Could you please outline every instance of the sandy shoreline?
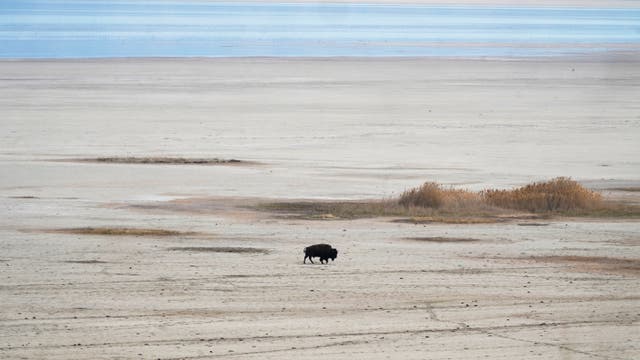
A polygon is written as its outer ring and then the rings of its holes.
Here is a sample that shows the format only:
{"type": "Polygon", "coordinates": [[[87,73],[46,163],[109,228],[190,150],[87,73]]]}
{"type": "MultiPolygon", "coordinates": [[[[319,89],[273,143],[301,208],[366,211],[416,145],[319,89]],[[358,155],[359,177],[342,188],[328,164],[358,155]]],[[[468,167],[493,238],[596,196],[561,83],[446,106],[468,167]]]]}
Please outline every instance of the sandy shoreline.
{"type": "MultiPolygon", "coordinates": [[[[555,62],[559,63],[566,62],[581,62],[604,63],[629,62],[636,63],[640,61],[640,45],[629,43],[604,43],[570,44],[561,43],[555,44],[543,43],[515,44],[493,43],[473,43],[465,44],[455,43],[450,46],[475,46],[480,47],[495,46],[518,47],[563,48],[570,46],[581,48],[614,48],[618,50],[601,51],[590,53],[576,53],[558,54],[546,56],[420,56],[315,56],[311,57],[299,56],[242,56],[238,57],[230,56],[192,56],[174,57],[170,56],[156,57],[108,57],[58,58],[0,58],[0,63],[28,62],[52,62],[56,63],[75,62],[126,62],[130,61],[139,62],[189,62],[198,61],[211,63],[229,61],[241,63],[260,61],[285,62],[289,61],[326,62],[335,62],[335,63],[355,61],[362,62],[404,62],[408,61],[437,62],[445,61],[450,62],[527,62],[534,63],[555,62]]],[[[420,43],[424,46],[448,46],[437,43],[420,43]]]]}
{"type": "Polygon", "coordinates": [[[426,59],[143,59],[0,61],[0,209],[0,359],[150,359],[297,359],[308,356],[335,359],[634,359],[639,357],[640,231],[637,220],[597,219],[534,219],[492,224],[410,224],[381,219],[315,221],[295,219],[252,210],[247,203],[275,199],[366,199],[389,197],[428,180],[471,189],[512,186],[565,174],[622,198],[637,197],[639,184],[637,95],[640,84],[637,63],[626,57],[493,61],[426,59]],[[102,157],[213,158],[260,162],[260,166],[211,166],[179,164],[64,162],[50,160],[102,157]],[[302,265],[304,246],[327,242],[340,250],[337,260],[327,265],[302,265]]]}

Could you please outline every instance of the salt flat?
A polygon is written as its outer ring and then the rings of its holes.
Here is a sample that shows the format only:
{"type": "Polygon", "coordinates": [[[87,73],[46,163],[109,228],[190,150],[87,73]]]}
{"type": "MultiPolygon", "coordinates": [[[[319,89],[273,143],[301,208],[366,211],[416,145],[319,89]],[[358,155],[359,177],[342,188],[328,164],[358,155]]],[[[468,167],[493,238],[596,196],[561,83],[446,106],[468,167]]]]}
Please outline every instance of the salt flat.
{"type": "Polygon", "coordinates": [[[434,59],[142,59],[58,61],[3,61],[0,106],[4,131],[0,151],[7,171],[0,181],[3,187],[41,185],[44,177],[59,195],[102,197],[104,184],[109,182],[107,200],[127,199],[135,186],[153,194],[168,192],[239,196],[356,198],[387,196],[429,179],[447,184],[461,184],[476,188],[510,186],[566,174],[582,181],[606,179],[637,180],[640,124],[636,99],[640,86],[636,57],[612,55],[604,58],[546,59],[534,61],[486,61],[434,59]],[[148,167],[53,163],[41,160],[102,156],[169,156],[233,158],[262,162],[270,166],[228,169],[219,167],[148,167]],[[67,188],[60,186],[71,171],[82,186],[67,188]],[[125,172],[131,179],[123,185],[106,180],[125,172]],[[96,180],[101,191],[91,189],[96,180]],[[181,182],[174,181],[177,170],[181,182]]]}
{"type": "MultiPolygon", "coordinates": [[[[157,59],[0,61],[0,204],[3,216],[0,222],[0,358],[92,359],[101,358],[295,358],[318,355],[326,358],[479,359],[633,359],[638,357],[640,229],[634,220],[552,219],[539,226],[523,226],[518,222],[466,225],[392,223],[387,219],[312,221],[284,218],[242,207],[250,199],[368,199],[394,196],[406,188],[431,180],[467,188],[508,187],[567,174],[597,189],[638,187],[640,118],[637,96],[640,86],[637,61],[631,56],[552,58],[519,61],[428,59],[157,59]],[[104,156],[170,156],[248,160],[248,166],[105,164],[59,160],[104,156]],[[89,226],[164,229],[194,233],[168,236],[82,235],[48,231],[89,226]],[[303,247],[324,241],[340,249],[339,259],[328,265],[302,265],[303,247]],[[144,205],[189,197],[211,198],[211,208],[174,211],[144,205]],[[223,248],[253,248],[264,252],[219,252],[223,248]],[[440,237],[452,241],[416,241],[416,237],[440,237]]],[[[634,197],[635,192],[615,192],[615,196],[634,197]]]]}

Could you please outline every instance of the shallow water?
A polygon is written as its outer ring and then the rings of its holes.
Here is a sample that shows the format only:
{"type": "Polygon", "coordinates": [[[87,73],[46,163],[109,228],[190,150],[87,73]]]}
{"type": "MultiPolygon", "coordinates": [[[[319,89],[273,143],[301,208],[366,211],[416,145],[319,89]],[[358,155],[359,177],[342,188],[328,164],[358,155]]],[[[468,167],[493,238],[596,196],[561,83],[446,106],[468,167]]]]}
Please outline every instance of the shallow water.
{"type": "Polygon", "coordinates": [[[307,56],[433,56],[498,57],[542,56],[622,50],[640,45],[640,9],[540,8],[527,8],[455,6],[446,7],[394,5],[340,4],[280,4],[143,1],[110,2],[85,1],[0,1],[0,58],[166,57],[307,56]]]}

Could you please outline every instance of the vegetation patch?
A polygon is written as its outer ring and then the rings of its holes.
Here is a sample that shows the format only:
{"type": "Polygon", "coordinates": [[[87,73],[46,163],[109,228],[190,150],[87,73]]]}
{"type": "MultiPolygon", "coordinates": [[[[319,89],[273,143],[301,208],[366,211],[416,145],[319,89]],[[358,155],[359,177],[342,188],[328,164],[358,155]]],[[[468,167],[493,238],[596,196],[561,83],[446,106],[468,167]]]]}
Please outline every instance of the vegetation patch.
{"type": "MultiPolygon", "coordinates": [[[[263,203],[256,206],[259,210],[278,213],[282,217],[294,219],[325,220],[340,220],[379,217],[412,217],[406,221],[442,222],[449,221],[466,223],[480,221],[478,215],[483,217],[496,215],[497,212],[475,209],[459,209],[455,211],[416,206],[406,206],[401,204],[396,200],[390,199],[388,200],[354,201],[307,201],[263,203]],[[476,218],[464,217],[465,215],[473,216],[476,218]]],[[[482,222],[496,222],[496,219],[483,219],[482,222]]]]}
{"type": "Polygon", "coordinates": [[[235,159],[205,158],[193,158],[171,157],[99,157],[95,158],[84,158],[72,159],[72,161],[81,162],[101,163],[120,164],[156,164],[179,165],[232,165],[249,164],[249,162],[235,159]]]}
{"type": "Polygon", "coordinates": [[[477,207],[481,205],[481,195],[467,190],[451,188],[445,188],[440,184],[433,182],[428,182],[419,187],[407,190],[401,194],[398,200],[399,204],[405,207],[440,208],[446,207],[451,208],[462,208],[477,207]]]}
{"type": "Polygon", "coordinates": [[[269,249],[246,247],[172,247],[167,250],[174,251],[199,252],[227,253],[234,253],[265,254],[269,253],[269,249]]]}
{"type": "Polygon", "coordinates": [[[191,236],[199,234],[195,232],[186,232],[162,229],[140,228],[112,227],[81,227],[79,228],[72,228],[54,229],[46,230],[46,232],[80,235],[92,235],[115,236],[143,236],[156,237],[179,236],[191,236]]]}
{"type": "MultiPolygon", "coordinates": [[[[274,212],[285,218],[320,220],[334,220],[379,217],[401,217],[393,221],[421,224],[435,223],[468,224],[496,223],[514,220],[549,218],[555,216],[622,217],[631,218],[640,217],[640,207],[618,202],[606,201],[601,194],[586,188],[570,178],[562,177],[543,182],[534,183],[511,190],[498,190],[490,189],[478,192],[460,189],[448,188],[436,183],[428,182],[416,188],[407,190],[395,199],[364,201],[307,201],[263,203],[256,206],[260,210],[274,212]]],[[[523,226],[544,226],[539,224],[523,224],[523,226]]]]}
{"type": "Polygon", "coordinates": [[[600,194],[584,187],[577,182],[569,178],[564,177],[560,177],[544,182],[537,182],[518,188],[511,190],[485,190],[479,194],[486,203],[502,208],[528,211],[533,213],[556,212],[568,212],[589,211],[604,208],[603,200],[600,194]]]}

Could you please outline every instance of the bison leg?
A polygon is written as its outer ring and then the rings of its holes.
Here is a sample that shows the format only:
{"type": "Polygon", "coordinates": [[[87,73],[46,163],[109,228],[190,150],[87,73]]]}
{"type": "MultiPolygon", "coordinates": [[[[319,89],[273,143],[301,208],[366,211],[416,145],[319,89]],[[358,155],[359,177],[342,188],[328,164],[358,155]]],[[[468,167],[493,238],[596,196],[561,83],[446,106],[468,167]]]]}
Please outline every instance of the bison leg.
{"type": "Polygon", "coordinates": [[[306,264],[306,260],[308,257],[306,254],[303,261],[303,264],[306,264]]]}

